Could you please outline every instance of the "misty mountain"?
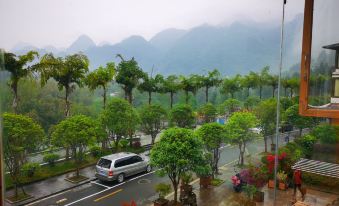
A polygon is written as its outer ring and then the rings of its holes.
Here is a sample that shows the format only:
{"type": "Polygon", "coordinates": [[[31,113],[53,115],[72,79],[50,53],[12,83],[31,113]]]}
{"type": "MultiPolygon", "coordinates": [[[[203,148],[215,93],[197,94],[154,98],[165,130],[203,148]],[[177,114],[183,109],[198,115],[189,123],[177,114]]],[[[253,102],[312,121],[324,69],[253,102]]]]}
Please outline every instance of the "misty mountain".
{"type": "MultiPolygon", "coordinates": [[[[220,70],[222,74],[231,75],[238,73],[244,74],[251,70],[258,71],[268,64],[274,71],[278,67],[280,46],[280,25],[270,26],[252,22],[248,23],[236,22],[228,26],[220,26],[202,25],[189,30],[169,29],[160,32],[148,41],[140,36],[132,36],[114,45],[105,44],[101,45],[96,45],[88,36],[82,35],[68,48],[55,54],[62,56],[80,51],[84,52],[90,60],[92,70],[111,61],[118,63],[120,59],[116,58],[116,54],[121,54],[127,59],[134,57],[145,71],[150,72],[153,67],[156,73],[161,73],[165,75],[172,74],[181,74],[204,73],[208,70],[216,68],[220,70]]],[[[285,43],[284,62],[286,68],[296,64],[300,61],[301,35],[303,17],[301,15],[290,21],[285,24],[285,43]]],[[[42,53],[50,52],[54,49],[50,47],[38,50],[42,53]]],[[[16,52],[20,53],[23,51],[16,48],[16,52]]]]}

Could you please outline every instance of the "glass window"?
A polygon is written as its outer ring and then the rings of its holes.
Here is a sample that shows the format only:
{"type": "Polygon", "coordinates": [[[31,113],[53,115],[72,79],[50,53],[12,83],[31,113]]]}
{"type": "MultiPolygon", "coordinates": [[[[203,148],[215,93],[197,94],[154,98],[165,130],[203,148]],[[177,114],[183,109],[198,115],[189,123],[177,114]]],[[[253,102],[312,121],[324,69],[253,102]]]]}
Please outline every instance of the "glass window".
{"type": "Polygon", "coordinates": [[[101,167],[109,169],[111,166],[112,161],[110,160],[106,160],[108,159],[101,158],[98,163],[97,165],[101,167]]]}

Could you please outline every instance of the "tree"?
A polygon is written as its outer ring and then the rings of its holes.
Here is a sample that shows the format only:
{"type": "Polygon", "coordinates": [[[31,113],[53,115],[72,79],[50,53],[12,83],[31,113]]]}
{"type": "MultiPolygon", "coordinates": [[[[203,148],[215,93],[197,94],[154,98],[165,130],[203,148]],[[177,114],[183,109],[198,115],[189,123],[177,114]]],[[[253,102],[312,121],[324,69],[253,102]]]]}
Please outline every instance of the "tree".
{"type": "Polygon", "coordinates": [[[31,63],[37,56],[38,58],[38,53],[34,51],[30,51],[24,55],[18,56],[12,53],[5,53],[4,56],[4,60],[5,65],[4,66],[5,70],[9,72],[10,74],[10,79],[8,84],[11,90],[13,95],[13,99],[12,106],[14,113],[17,113],[17,108],[19,99],[18,94],[18,84],[20,80],[21,79],[26,77],[30,75],[34,70],[34,66],[28,64],[31,63]]]}
{"type": "Polygon", "coordinates": [[[132,142],[132,136],[135,132],[140,121],[139,115],[136,111],[131,105],[130,103],[125,100],[118,98],[113,98],[108,104],[105,110],[102,112],[101,117],[103,125],[108,129],[109,135],[113,138],[115,143],[115,147],[117,148],[120,140],[124,137],[129,137],[132,142]]]}
{"type": "Polygon", "coordinates": [[[82,162],[83,162],[86,149],[88,146],[94,144],[97,138],[101,135],[100,128],[94,120],[90,118],[83,115],[76,115],[66,119],[62,121],[57,125],[56,125],[52,134],[52,144],[56,146],[69,147],[72,151],[73,157],[75,161],[76,165],[76,177],[80,177],[80,167],[82,162]]]}
{"type": "Polygon", "coordinates": [[[278,76],[276,75],[269,75],[268,78],[267,82],[269,86],[270,85],[272,88],[272,98],[274,98],[276,89],[277,89],[278,85],[278,76]]]}
{"type": "Polygon", "coordinates": [[[284,96],[287,96],[287,89],[290,88],[289,81],[289,79],[288,78],[284,78],[281,80],[281,84],[284,89],[284,96]]]}
{"type": "MultiPolygon", "coordinates": [[[[15,188],[15,197],[18,197],[18,188],[21,184],[20,181],[21,173],[21,169],[26,160],[28,152],[32,152],[36,151],[44,140],[45,136],[43,129],[29,117],[22,115],[15,114],[9,113],[3,113],[3,148],[5,158],[3,158],[12,180],[15,188]]],[[[25,194],[24,188],[21,188],[23,193],[25,194]]]]}
{"type": "Polygon", "coordinates": [[[192,108],[190,105],[180,104],[181,105],[176,105],[175,107],[171,109],[170,114],[170,120],[171,124],[179,127],[186,128],[190,128],[195,122],[195,116],[193,112],[192,108]]]}
{"type": "Polygon", "coordinates": [[[255,109],[255,113],[259,120],[259,124],[261,129],[262,129],[262,133],[264,137],[265,148],[265,152],[267,152],[267,137],[271,135],[271,142],[273,145],[273,135],[276,127],[276,123],[277,107],[277,102],[276,100],[272,98],[273,99],[268,99],[261,102],[258,105],[255,109]]]}
{"type": "Polygon", "coordinates": [[[291,124],[296,127],[299,128],[299,136],[303,135],[302,134],[302,130],[305,128],[310,127],[314,124],[313,118],[299,115],[299,104],[295,104],[287,109],[284,114],[284,119],[291,124]]]}
{"type": "Polygon", "coordinates": [[[144,133],[148,135],[151,135],[152,141],[151,139],[151,144],[153,145],[155,141],[156,136],[158,135],[163,127],[163,123],[167,116],[166,110],[159,105],[144,105],[140,110],[139,114],[141,121],[141,127],[144,133]]]}
{"type": "Polygon", "coordinates": [[[190,92],[194,95],[196,94],[197,90],[201,87],[201,83],[200,78],[198,75],[190,75],[189,77],[181,76],[180,75],[181,89],[184,90],[186,98],[185,99],[186,104],[188,104],[189,98],[189,92],[190,92]]]}
{"type": "Polygon", "coordinates": [[[161,88],[161,84],[163,81],[163,76],[159,74],[157,74],[154,78],[151,76],[145,75],[143,78],[143,82],[139,84],[138,89],[142,92],[147,92],[149,97],[148,100],[148,104],[151,104],[152,98],[152,93],[156,92],[160,92],[161,88]]]}
{"type": "Polygon", "coordinates": [[[103,91],[103,106],[104,110],[106,106],[107,92],[107,87],[109,82],[113,81],[113,78],[115,74],[115,66],[114,62],[110,62],[106,64],[106,68],[101,66],[97,69],[88,74],[85,80],[86,85],[90,88],[89,89],[93,91],[99,87],[102,87],[103,91]]]}
{"type": "Polygon", "coordinates": [[[178,77],[174,75],[170,75],[162,82],[162,86],[160,91],[164,92],[165,93],[169,93],[170,95],[170,106],[171,110],[173,106],[173,99],[175,92],[176,94],[179,89],[180,91],[181,86],[180,81],[178,77]]]}
{"type": "Polygon", "coordinates": [[[253,140],[257,137],[257,134],[251,130],[251,128],[255,128],[257,125],[258,120],[257,119],[253,113],[247,112],[235,112],[229,119],[226,124],[225,126],[226,130],[226,133],[230,139],[231,143],[236,144],[238,145],[239,149],[239,161],[240,165],[244,165],[244,155],[246,148],[247,143],[253,140]]]}
{"type": "Polygon", "coordinates": [[[230,115],[241,108],[241,102],[239,100],[231,98],[228,99],[223,102],[225,103],[222,103],[219,107],[219,114],[222,115],[230,115]]]}
{"type": "Polygon", "coordinates": [[[125,94],[125,99],[131,104],[132,104],[133,96],[133,89],[139,85],[141,79],[145,77],[145,75],[146,75],[138,65],[139,64],[135,61],[134,57],[131,59],[127,61],[119,54],[116,56],[120,57],[121,61],[118,66],[117,69],[116,81],[117,83],[122,85],[122,89],[124,90],[125,94]]]}
{"type": "Polygon", "coordinates": [[[230,94],[232,99],[233,98],[234,98],[235,91],[236,92],[241,90],[241,85],[240,83],[241,77],[239,74],[232,78],[225,78],[222,83],[221,87],[220,92],[224,94],[230,94]]]}
{"type": "Polygon", "coordinates": [[[259,86],[259,96],[261,100],[262,98],[262,91],[263,87],[267,85],[268,84],[269,74],[269,66],[265,66],[267,67],[264,67],[261,71],[259,75],[258,88],[259,86]]]}
{"type": "Polygon", "coordinates": [[[292,98],[295,90],[299,89],[300,79],[297,77],[293,77],[292,79],[291,77],[288,81],[290,88],[290,98],[292,98]]]}
{"type": "Polygon", "coordinates": [[[203,118],[203,122],[206,123],[214,122],[217,115],[217,110],[214,106],[214,105],[210,103],[206,103],[200,107],[198,111],[198,115],[203,118]]]}
{"type": "Polygon", "coordinates": [[[203,141],[207,151],[212,153],[212,157],[210,163],[210,165],[212,169],[212,177],[214,178],[218,173],[218,164],[220,157],[220,150],[221,144],[227,140],[226,132],[224,126],[218,123],[214,122],[215,123],[208,123],[201,126],[196,132],[198,137],[203,141]]]}
{"type": "Polygon", "coordinates": [[[245,100],[244,105],[244,107],[248,110],[252,110],[259,104],[260,100],[257,96],[250,96],[245,100]]]}
{"type": "Polygon", "coordinates": [[[186,172],[198,170],[201,165],[202,167],[202,162],[205,162],[203,151],[203,144],[201,140],[195,136],[193,131],[188,129],[180,128],[170,128],[165,130],[160,139],[151,150],[151,164],[156,167],[161,168],[159,173],[162,175],[167,175],[171,181],[174,191],[174,202],[177,203],[177,194],[178,186],[180,182],[181,175],[186,172]]]}
{"type": "Polygon", "coordinates": [[[208,76],[202,76],[201,79],[201,83],[204,88],[205,86],[205,93],[206,103],[208,103],[209,99],[209,90],[211,87],[215,87],[219,85],[222,81],[220,77],[220,72],[216,69],[212,70],[214,71],[209,71],[207,75],[208,76]]]}
{"type": "Polygon", "coordinates": [[[241,79],[241,87],[246,88],[247,90],[247,97],[249,97],[250,93],[250,89],[253,89],[257,87],[259,83],[259,78],[258,74],[254,73],[256,72],[251,71],[248,75],[246,75],[242,78],[241,79]]]}
{"type": "Polygon", "coordinates": [[[67,56],[65,58],[59,57],[54,57],[51,53],[43,56],[40,62],[37,66],[41,74],[41,82],[43,87],[51,77],[57,82],[60,91],[65,89],[65,98],[64,96],[65,104],[65,116],[68,117],[70,116],[70,108],[71,104],[69,98],[72,92],[75,90],[76,86],[82,87],[85,76],[88,71],[89,61],[85,55],[81,53],[67,56]]]}

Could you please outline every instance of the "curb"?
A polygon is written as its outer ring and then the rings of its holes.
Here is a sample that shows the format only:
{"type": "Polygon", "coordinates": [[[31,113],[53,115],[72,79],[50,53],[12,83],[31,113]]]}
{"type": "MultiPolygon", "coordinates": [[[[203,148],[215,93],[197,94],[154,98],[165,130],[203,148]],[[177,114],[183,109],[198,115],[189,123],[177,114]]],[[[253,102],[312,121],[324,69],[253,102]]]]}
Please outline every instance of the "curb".
{"type": "Polygon", "coordinates": [[[18,204],[18,206],[29,205],[42,200],[47,199],[58,194],[65,192],[78,187],[89,183],[92,181],[93,181],[97,180],[96,176],[95,178],[90,178],[87,180],[76,185],[66,188],[50,194],[39,198],[37,198],[33,200],[27,202],[23,202],[20,204],[18,204]]]}

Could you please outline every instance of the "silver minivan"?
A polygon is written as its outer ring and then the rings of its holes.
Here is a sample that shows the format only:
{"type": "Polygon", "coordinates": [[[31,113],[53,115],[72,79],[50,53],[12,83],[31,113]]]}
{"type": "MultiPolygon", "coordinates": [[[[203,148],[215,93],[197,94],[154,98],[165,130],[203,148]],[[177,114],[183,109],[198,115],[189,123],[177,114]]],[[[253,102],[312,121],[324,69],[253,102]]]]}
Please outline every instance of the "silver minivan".
{"type": "Polygon", "coordinates": [[[120,183],[124,181],[125,177],[129,176],[143,172],[150,172],[152,168],[151,168],[148,156],[139,155],[132,153],[120,152],[122,153],[118,153],[102,157],[101,157],[96,166],[96,171],[95,175],[99,180],[106,181],[112,181],[116,180],[120,183]]]}

